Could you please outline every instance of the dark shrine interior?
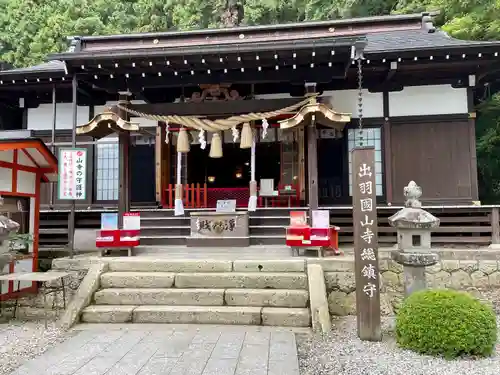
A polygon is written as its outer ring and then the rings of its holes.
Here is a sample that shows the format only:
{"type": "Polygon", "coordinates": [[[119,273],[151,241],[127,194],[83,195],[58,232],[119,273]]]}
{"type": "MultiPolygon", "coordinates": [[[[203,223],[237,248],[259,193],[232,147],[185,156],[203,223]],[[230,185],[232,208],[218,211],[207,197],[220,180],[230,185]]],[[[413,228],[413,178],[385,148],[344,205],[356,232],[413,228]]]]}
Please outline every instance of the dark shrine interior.
{"type": "MultiPolygon", "coordinates": [[[[248,188],[251,176],[250,165],[250,149],[240,149],[239,144],[225,143],[223,146],[223,158],[209,158],[210,145],[207,144],[206,150],[202,150],[199,145],[192,145],[188,157],[188,179],[189,183],[207,183],[207,188],[248,188]]],[[[256,158],[255,162],[256,176],[257,181],[264,178],[273,178],[276,186],[279,182],[281,170],[280,167],[280,144],[275,142],[271,143],[258,143],[256,146],[256,158]]]]}

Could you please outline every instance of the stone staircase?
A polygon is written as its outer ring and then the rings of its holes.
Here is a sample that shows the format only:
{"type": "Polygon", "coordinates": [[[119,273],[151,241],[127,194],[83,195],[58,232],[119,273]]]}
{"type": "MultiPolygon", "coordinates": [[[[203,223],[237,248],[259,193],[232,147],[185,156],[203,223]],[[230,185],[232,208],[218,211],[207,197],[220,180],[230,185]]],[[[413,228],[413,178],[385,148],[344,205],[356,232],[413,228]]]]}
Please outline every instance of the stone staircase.
{"type": "MultiPolygon", "coordinates": [[[[190,221],[189,212],[198,210],[186,210],[186,216],[175,217],[173,210],[157,209],[143,209],[139,211],[141,215],[141,246],[181,246],[186,245],[186,239],[190,234],[190,221]]],[[[286,208],[260,208],[255,212],[250,213],[249,222],[250,245],[283,245],[285,240],[285,227],[289,225],[290,210],[307,210],[304,208],[300,209],[286,208]]],[[[40,245],[45,248],[54,248],[65,247],[68,242],[68,211],[42,211],[40,221],[40,245]]],[[[100,226],[101,211],[84,211],[76,213],[75,227],[79,229],[98,230],[100,226]]]]}
{"type": "Polygon", "coordinates": [[[125,323],[228,324],[300,327],[309,327],[311,323],[309,304],[308,282],[305,260],[298,259],[253,261],[249,260],[179,260],[124,258],[110,261],[108,270],[100,276],[100,289],[94,294],[92,303],[82,311],[81,321],[88,323],[125,323]]]}
{"type": "MultiPolygon", "coordinates": [[[[186,239],[190,234],[190,222],[189,211],[200,211],[198,210],[186,210],[186,216],[180,217],[173,216],[173,210],[150,210],[148,211],[141,211],[141,245],[147,246],[170,245],[186,245],[186,239]]],[[[289,225],[291,208],[260,208],[255,212],[250,213],[249,220],[249,236],[251,245],[280,245],[284,244],[285,238],[285,228],[289,225]]]]}

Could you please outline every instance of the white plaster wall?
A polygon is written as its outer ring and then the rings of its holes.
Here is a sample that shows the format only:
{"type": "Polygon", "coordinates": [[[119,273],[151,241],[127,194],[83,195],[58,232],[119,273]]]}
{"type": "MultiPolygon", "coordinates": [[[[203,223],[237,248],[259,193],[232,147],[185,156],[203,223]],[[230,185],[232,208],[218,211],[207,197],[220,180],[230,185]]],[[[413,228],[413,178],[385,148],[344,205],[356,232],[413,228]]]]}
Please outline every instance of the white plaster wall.
{"type": "Polygon", "coordinates": [[[390,116],[411,116],[424,115],[459,114],[468,113],[467,98],[467,88],[454,88],[450,85],[431,85],[429,86],[417,86],[405,87],[401,92],[389,92],[389,110],[390,116]]]}
{"type": "MultiPolygon", "coordinates": [[[[139,125],[139,126],[144,127],[154,127],[158,126],[156,121],[138,117],[132,117],[131,122],[140,124],[139,125]]],[[[94,107],[94,111],[95,115],[97,115],[103,112],[106,107],[110,107],[117,104],[117,102],[107,102],[106,105],[102,106],[96,106],[94,107]]],[[[145,102],[140,100],[132,100],[131,103],[134,104],[145,104],[145,102]]]]}
{"type": "Polygon", "coordinates": [[[21,171],[17,171],[17,192],[22,193],[31,194],[35,194],[35,192],[36,174],[31,172],[21,171]]]}
{"type": "Polygon", "coordinates": [[[19,150],[18,153],[18,158],[17,160],[19,164],[26,166],[32,167],[36,167],[36,166],[30,158],[21,150],[19,150]]]}
{"type": "Polygon", "coordinates": [[[5,151],[0,151],[0,161],[11,162],[13,162],[13,150],[3,150],[5,151]]]}
{"type": "MultiPolygon", "coordinates": [[[[351,114],[352,118],[358,118],[357,108],[358,90],[339,90],[337,91],[324,91],[321,96],[323,101],[328,103],[334,111],[351,114]]],[[[367,90],[363,90],[363,117],[383,117],[383,97],[382,93],[371,93],[367,90]]],[[[289,98],[291,97],[289,93],[282,93],[278,94],[272,94],[256,95],[255,99],[278,99],[289,98]]]]}
{"type": "Polygon", "coordinates": [[[8,168],[4,168],[0,167],[0,191],[12,192],[12,170],[8,168]]]}
{"type": "MultiPolygon", "coordinates": [[[[351,114],[351,118],[359,118],[357,106],[358,102],[358,90],[341,90],[337,91],[325,91],[321,97],[330,97],[329,102],[332,109],[337,112],[346,113],[351,114]]],[[[371,93],[367,90],[363,90],[363,117],[370,118],[383,117],[383,93],[371,93]]]]}
{"type": "MultiPolygon", "coordinates": [[[[36,108],[28,108],[28,130],[52,130],[52,118],[53,120],[52,104],[42,104],[36,108]]],[[[56,129],[72,129],[73,123],[72,103],[57,103],[56,120],[56,129]]],[[[89,107],[78,106],[77,111],[77,122],[79,125],[89,122],[89,107]]]]}

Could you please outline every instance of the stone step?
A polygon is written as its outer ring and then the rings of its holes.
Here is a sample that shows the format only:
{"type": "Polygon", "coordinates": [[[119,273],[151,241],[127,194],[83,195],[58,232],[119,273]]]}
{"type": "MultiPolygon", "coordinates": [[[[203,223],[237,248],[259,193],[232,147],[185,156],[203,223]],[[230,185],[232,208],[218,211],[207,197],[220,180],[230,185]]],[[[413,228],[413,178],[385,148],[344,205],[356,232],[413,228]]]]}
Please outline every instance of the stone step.
{"type": "Polygon", "coordinates": [[[209,260],[177,259],[153,259],[133,258],[127,258],[114,260],[109,263],[109,270],[116,272],[172,272],[176,273],[183,272],[228,272],[232,271],[232,262],[229,260],[209,260]]]}
{"type": "Polygon", "coordinates": [[[111,288],[169,288],[173,286],[175,278],[175,273],[159,272],[108,272],[101,275],[100,281],[102,289],[111,288]]]}
{"type": "Polygon", "coordinates": [[[308,291],[304,290],[276,289],[227,289],[225,291],[224,300],[226,305],[233,306],[246,306],[269,307],[304,308],[308,306],[309,296],[308,291]]]}
{"type": "Polygon", "coordinates": [[[177,246],[186,244],[186,236],[179,236],[155,235],[143,236],[141,235],[140,243],[144,246],[157,246],[161,245],[170,246],[177,246]]]}
{"type": "Polygon", "coordinates": [[[306,308],[238,307],[232,306],[193,306],[131,305],[92,305],[82,310],[81,321],[87,323],[125,323],[129,322],[138,323],[196,324],[223,324],[284,326],[293,327],[310,327],[310,311],[306,308]]]}
{"type": "Polygon", "coordinates": [[[262,321],[261,314],[261,308],[257,307],[207,306],[140,306],[133,310],[132,322],[137,323],[159,323],[182,324],[228,324],[251,325],[260,325],[262,321]]]}
{"type": "Polygon", "coordinates": [[[255,235],[250,232],[250,245],[285,245],[285,232],[281,235],[274,234],[272,235],[255,235]]]}
{"type": "Polygon", "coordinates": [[[273,225],[265,223],[257,225],[250,224],[249,230],[250,236],[268,236],[268,235],[285,237],[286,233],[286,226],[288,226],[288,222],[283,225],[273,225]]]}
{"type": "Polygon", "coordinates": [[[255,226],[263,225],[266,226],[272,225],[276,225],[284,227],[288,226],[290,223],[290,217],[288,216],[272,216],[252,217],[251,215],[249,223],[250,227],[255,226]]]}
{"type": "Polygon", "coordinates": [[[144,227],[141,222],[141,239],[143,235],[144,237],[154,236],[180,236],[186,237],[190,235],[190,230],[189,226],[172,226],[160,225],[144,227]]]}
{"type": "Polygon", "coordinates": [[[97,305],[179,305],[214,306],[222,306],[224,303],[224,289],[187,289],[165,288],[112,288],[110,289],[104,289],[97,291],[94,295],[94,300],[97,305]]]}
{"type": "Polygon", "coordinates": [[[295,272],[240,272],[218,273],[178,273],[175,277],[175,286],[178,288],[221,288],[226,289],[230,288],[261,289],[307,289],[307,277],[305,273],[295,272]]]}
{"type": "Polygon", "coordinates": [[[102,289],[95,293],[94,300],[96,305],[168,305],[181,306],[185,305],[198,306],[221,306],[225,305],[232,306],[275,307],[302,308],[308,306],[309,293],[304,290],[272,289],[188,289],[164,288],[111,288],[109,289],[102,289]]]}
{"type": "Polygon", "coordinates": [[[231,288],[260,289],[307,289],[307,277],[305,273],[297,272],[199,272],[193,273],[147,272],[108,272],[101,275],[101,289],[114,288],[170,288],[175,284],[175,288],[192,288],[225,289],[231,288]]]}

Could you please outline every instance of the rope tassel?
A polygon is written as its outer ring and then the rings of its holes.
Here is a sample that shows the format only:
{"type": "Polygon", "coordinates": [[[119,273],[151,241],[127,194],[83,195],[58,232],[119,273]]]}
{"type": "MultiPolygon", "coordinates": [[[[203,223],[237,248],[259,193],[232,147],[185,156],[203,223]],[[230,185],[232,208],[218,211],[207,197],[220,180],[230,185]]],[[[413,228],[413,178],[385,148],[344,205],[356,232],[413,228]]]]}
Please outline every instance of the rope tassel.
{"type": "MultiPolygon", "coordinates": [[[[310,103],[313,97],[310,97],[290,106],[273,111],[265,112],[243,114],[222,119],[213,120],[196,116],[161,115],[144,113],[119,104],[116,107],[132,115],[157,121],[169,122],[197,130],[203,130],[213,132],[228,130],[235,126],[246,122],[262,120],[264,118],[271,118],[290,112],[294,111],[303,106],[310,103]]],[[[250,144],[247,148],[251,148],[250,144]]]]}
{"type": "Polygon", "coordinates": [[[252,130],[249,123],[244,123],[243,126],[241,134],[240,148],[243,149],[247,149],[252,147],[253,136],[252,131],[252,130]]]}
{"type": "Polygon", "coordinates": [[[186,153],[190,151],[190,147],[189,138],[187,130],[184,127],[179,130],[179,133],[177,141],[177,152],[179,152],[186,153]]]}
{"type": "Polygon", "coordinates": [[[222,143],[219,132],[215,132],[212,136],[209,157],[214,158],[220,158],[223,156],[222,143]]]}

